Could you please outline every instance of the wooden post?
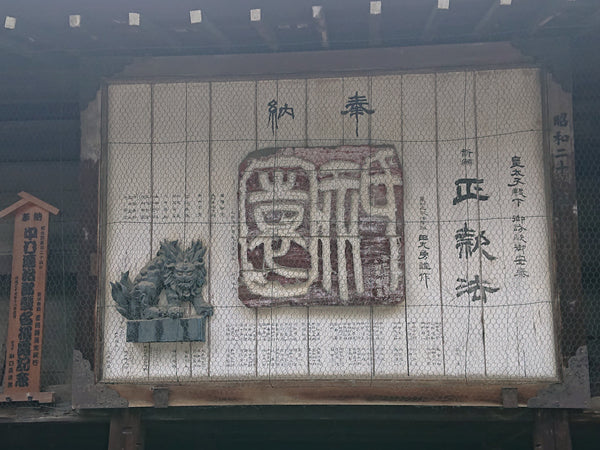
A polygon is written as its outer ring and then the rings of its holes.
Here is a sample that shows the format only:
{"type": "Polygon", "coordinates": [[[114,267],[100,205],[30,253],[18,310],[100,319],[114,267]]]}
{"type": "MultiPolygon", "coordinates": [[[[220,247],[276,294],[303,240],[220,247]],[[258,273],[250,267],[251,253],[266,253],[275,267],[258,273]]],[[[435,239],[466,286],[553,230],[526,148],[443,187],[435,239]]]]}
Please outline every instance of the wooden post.
{"type": "Polygon", "coordinates": [[[575,176],[575,164],[573,134],[572,98],[552,76],[547,74],[547,92],[548,112],[546,137],[549,146],[551,161],[551,174],[554,214],[554,225],[556,238],[557,284],[562,325],[560,346],[563,367],[568,367],[568,359],[575,355],[579,348],[586,345],[586,327],[583,309],[583,287],[582,283],[577,218],[577,202],[575,176]]]}
{"type": "Polygon", "coordinates": [[[108,450],[143,450],[144,446],[144,432],[141,420],[141,411],[138,409],[132,409],[129,408],[125,409],[115,410],[111,418],[110,426],[108,450]]]}
{"type": "Polygon", "coordinates": [[[533,446],[534,450],[572,450],[569,426],[568,415],[568,410],[550,409],[539,409],[535,412],[534,435],[534,441],[533,446]]]}
{"type": "Polygon", "coordinates": [[[59,210],[29,194],[20,191],[21,200],[0,212],[0,218],[14,213],[15,220],[13,247],[8,335],[6,343],[6,367],[4,379],[4,392],[0,398],[0,402],[14,402],[35,401],[41,403],[52,403],[55,395],[51,392],[40,392],[40,381],[43,334],[44,305],[45,297],[49,214],[57,214],[59,210]]]}

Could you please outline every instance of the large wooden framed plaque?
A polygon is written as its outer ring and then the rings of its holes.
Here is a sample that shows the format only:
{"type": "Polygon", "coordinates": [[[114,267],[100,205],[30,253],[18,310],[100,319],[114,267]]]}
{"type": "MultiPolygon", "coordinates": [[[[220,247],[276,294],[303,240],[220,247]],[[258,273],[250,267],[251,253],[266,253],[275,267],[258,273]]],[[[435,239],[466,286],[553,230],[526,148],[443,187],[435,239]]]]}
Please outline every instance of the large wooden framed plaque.
{"type": "MultiPolygon", "coordinates": [[[[504,393],[516,389],[520,406],[538,397],[540,389],[571,384],[570,372],[586,369],[581,345],[562,355],[558,350],[560,309],[556,289],[556,241],[554,193],[547,122],[552,100],[548,98],[547,73],[508,43],[339,52],[305,54],[301,65],[290,55],[226,56],[227,64],[215,70],[212,57],[152,58],[133,63],[103,88],[104,121],[101,184],[102,269],[98,301],[98,333],[103,337],[97,351],[96,374],[101,385],[114,389],[132,405],[149,406],[154,402],[149,386],[167,386],[169,405],[267,403],[413,403],[502,405],[504,393]],[[127,343],[126,326],[110,297],[110,283],[127,270],[137,273],[154,257],[165,239],[179,241],[185,247],[198,238],[207,244],[205,297],[215,311],[207,325],[205,342],[127,343]]],[[[569,407],[585,402],[583,395],[569,407]]]]}

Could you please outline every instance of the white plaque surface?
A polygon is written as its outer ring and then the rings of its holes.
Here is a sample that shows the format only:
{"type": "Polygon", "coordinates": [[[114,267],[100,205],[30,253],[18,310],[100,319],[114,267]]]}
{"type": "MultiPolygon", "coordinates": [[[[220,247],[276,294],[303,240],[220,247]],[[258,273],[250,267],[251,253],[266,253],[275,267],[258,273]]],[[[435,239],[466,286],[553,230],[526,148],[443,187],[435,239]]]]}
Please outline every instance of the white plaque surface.
{"type": "MultiPolygon", "coordinates": [[[[466,380],[553,379],[556,375],[550,263],[549,215],[543,158],[541,86],[536,68],[361,77],[189,83],[114,84],[109,87],[105,275],[101,314],[104,328],[103,382],[180,382],[204,380],[349,379],[428,379],[441,377],[466,380]],[[259,308],[247,307],[240,298],[240,248],[244,248],[246,214],[240,214],[240,169],[247,157],[268,154],[311,155],[315,167],[326,168],[313,178],[332,195],[319,194],[330,200],[340,188],[323,179],[341,180],[347,193],[337,199],[350,205],[336,216],[318,199],[313,214],[315,220],[342,220],[309,228],[327,232],[326,237],[314,233],[315,283],[340,294],[340,301],[319,304],[318,298],[301,304],[262,302],[259,308]],[[108,285],[129,270],[133,278],[154,255],[164,239],[179,241],[185,247],[198,238],[207,246],[207,282],[202,295],[215,308],[206,331],[206,342],[137,344],[125,341],[126,320],[116,311],[108,285]],[[401,169],[399,227],[382,247],[383,260],[367,263],[358,252],[360,223],[353,229],[352,217],[387,217],[382,201],[369,199],[379,189],[379,198],[389,198],[384,182],[376,181],[361,189],[359,178],[376,177],[379,163],[328,164],[326,150],[320,161],[314,151],[330,148],[343,149],[387,148],[401,169]],[[350,292],[369,285],[373,299],[378,296],[375,276],[403,291],[390,302],[349,304],[350,292]],[[377,269],[358,270],[377,266],[395,269],[383,278],[377,269]]],[[[300,277],[303,269],[283,267],[275,247],[270,269],[300,277]]],[[[297,159],[272,156],[273,172],[261,181],[275,186],[276,169],[297,159]]],[[[280,185],[290,181],[284,173],[280,185]]]]}

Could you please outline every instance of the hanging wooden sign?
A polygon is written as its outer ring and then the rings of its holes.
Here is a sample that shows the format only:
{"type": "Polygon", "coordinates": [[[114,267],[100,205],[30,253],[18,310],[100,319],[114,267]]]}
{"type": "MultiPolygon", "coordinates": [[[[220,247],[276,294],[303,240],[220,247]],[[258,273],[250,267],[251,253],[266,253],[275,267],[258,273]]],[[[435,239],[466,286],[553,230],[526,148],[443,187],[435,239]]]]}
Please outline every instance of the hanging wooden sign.
{"type": "Polygon", "coordinates": [[[7,351],[5,372],[3,385],[4,389],[0,402],[11,402],[34,401],[41,403],[52,403],[55,395],[51,392],[40,392],[40,376],[43,335],[44,304],[45,298],[49,214],[58,214],[58,209],[25,192],[19,192],[20,200],[0,212],[0,218],[13,214],[15,218],[8,332],[6,344],[7,351]]]}

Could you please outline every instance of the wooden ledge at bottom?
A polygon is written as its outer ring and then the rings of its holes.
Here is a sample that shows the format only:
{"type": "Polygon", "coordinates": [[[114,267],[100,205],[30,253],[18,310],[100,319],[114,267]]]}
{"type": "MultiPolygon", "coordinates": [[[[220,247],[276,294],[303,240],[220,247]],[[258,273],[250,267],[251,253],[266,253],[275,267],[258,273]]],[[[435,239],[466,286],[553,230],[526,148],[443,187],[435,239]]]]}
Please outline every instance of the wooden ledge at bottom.
{"type": "Polygon", "coordinates": [[[536,396],[539,390],[548,386],[544,381],[531,384],[516,383],[511,386],[504,384],[468,384],[463,382],[395,383],[395,382],[376,384],[356,382],[348,383],[337,382],[325,383],[314,383],[303,385],[280,382],[276,384],[246,381],[234,382],[193,383],[176,385],[120,384],[103,384],[116,392],[128,402],[129,407],[156,407],[154,393],[158,386],[168,392],[168,406],[276,405],[307,405],[371,404],[402,405],[471,406],[503,406],[502,387],[517,387],[517,406],[526,406],[529,399],[536,396]]]}
{"type": "Polygon", "coordinates": [[[32,402],[36,402],[41,404],[54,403],[54,392],[6,392],[0,395],[0,403],[32,402]]]}

